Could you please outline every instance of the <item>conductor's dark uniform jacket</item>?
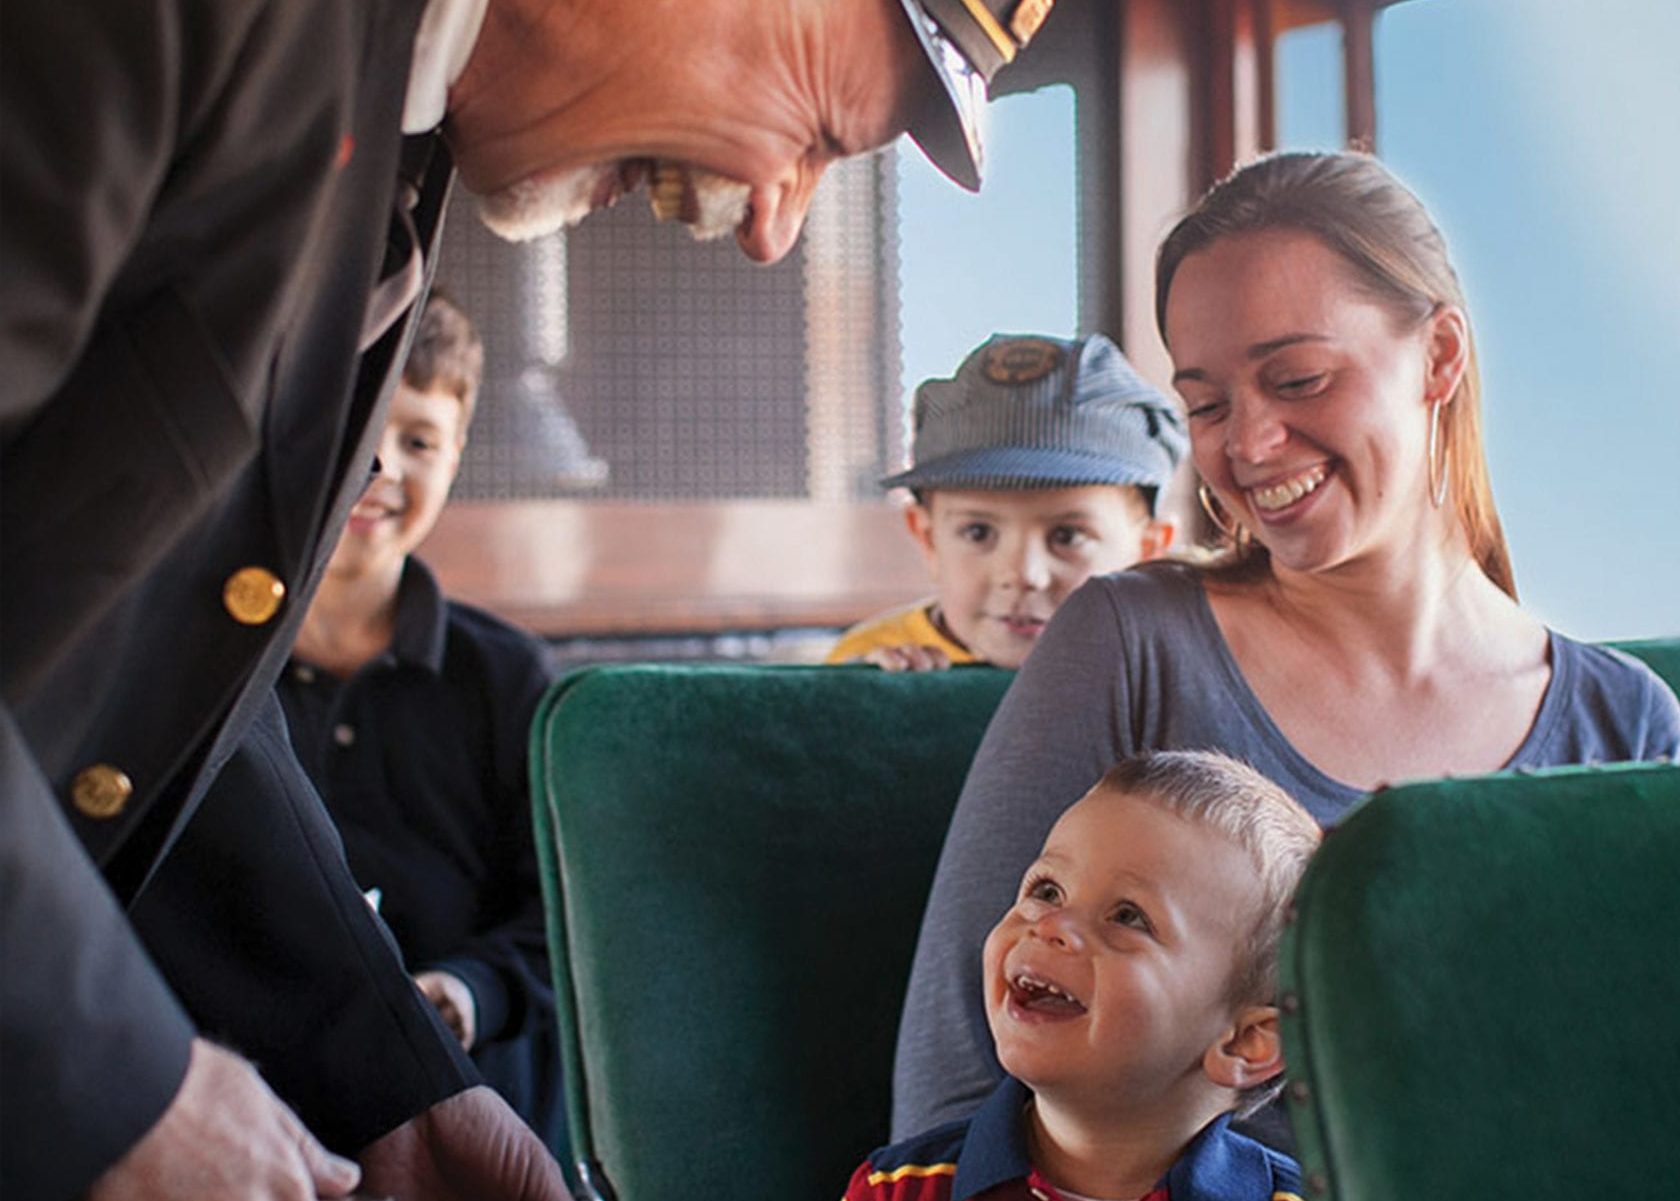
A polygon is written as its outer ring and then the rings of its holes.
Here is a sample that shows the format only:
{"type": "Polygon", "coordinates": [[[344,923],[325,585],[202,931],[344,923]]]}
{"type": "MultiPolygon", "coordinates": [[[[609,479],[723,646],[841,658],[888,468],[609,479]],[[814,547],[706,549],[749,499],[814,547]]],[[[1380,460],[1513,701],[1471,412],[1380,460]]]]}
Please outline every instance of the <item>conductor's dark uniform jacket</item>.
{"type": "Polygon", "coordinates": [[[181,1085],[195,1029],[243,1051],[328,1145],[349,1153],[477,1078],[409,981],[345,867],[337,836],[290,749],[272,689],[341,521],[365,482],[408,320],[378,321],[411,287],[447,183],[446,155],[403,143],[400,112],[423,0],[139,0],[101,4],[8,0],[0,17],[0,767],[0,1197],[47,1201],[79,1195],[156,1121],[181,1085]],[[405,159],[415,186],[398,186],[405,159]]]}

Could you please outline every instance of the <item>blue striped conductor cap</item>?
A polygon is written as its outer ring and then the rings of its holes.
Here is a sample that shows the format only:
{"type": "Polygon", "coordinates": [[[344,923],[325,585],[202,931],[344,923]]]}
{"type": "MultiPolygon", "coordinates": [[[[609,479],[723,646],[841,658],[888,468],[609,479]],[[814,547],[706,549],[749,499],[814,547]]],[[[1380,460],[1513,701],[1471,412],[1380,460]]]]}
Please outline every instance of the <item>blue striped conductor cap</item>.
{"type": "Polygon", "coordinates": [[[1157,490],[1169,481],[1189,446],[1183,420],[1170,400],[1138,374],[1111,340],[1099,334],[1072,341],[1039,336],[998,334],[970,353],[952,377],[926,380],[917,390],[913,413],[912,467],[880,481],[884,487],[1016,489],[1119,483],[1157,490]]]}

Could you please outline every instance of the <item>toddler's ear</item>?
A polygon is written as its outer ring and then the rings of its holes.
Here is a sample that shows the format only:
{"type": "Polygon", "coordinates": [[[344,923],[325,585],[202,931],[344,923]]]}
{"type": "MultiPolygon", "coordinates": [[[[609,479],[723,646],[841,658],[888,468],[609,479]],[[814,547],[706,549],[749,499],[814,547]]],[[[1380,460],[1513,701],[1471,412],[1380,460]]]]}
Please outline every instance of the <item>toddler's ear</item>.
{"type": "Polygon", "coordinates": [[[1234,1022],[1204,1056],[1204,1071],[1215,1084],[1235,1090],[1241,1090],[1264,1082],[1278,1075],[1285,1068],[1278,1020],[1279,1010],[1273,1006],[1255,1006],[1239,1011],[1234,1022]]]}

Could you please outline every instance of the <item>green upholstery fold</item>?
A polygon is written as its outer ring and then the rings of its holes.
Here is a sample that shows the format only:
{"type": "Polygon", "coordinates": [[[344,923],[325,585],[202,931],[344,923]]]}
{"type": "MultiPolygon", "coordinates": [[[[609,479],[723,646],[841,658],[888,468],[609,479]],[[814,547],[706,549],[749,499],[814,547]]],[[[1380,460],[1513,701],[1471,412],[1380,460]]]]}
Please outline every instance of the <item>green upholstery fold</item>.
{"type": "Polygon", "coordinates": [[[723,1196],[833,1197],[865,1154],[886,1139],[893,1041],[914,942],[943,837],[970,759],[1011,674],[988,667],[905,675],[851,667],[617,666],[585,669],[559,682],[545,700],[532,735],[532,781],[563,1033],[573,1146],[580,1161],[598,1160],[622,1201],[670,1201],[723,1196]]]}
{"type": "Polygon", "coordinates": [[[1289,1095],[1310,1197],[1373,1201],[1443,1197],[1481,1201],[1680,1196],[1680,766],[1638,763],[1414,784],[1382,791],[1351,813],[1329,837],[1304,878],[1283,952],[1284,1035],[1292,1082],[1289,1095]]]}

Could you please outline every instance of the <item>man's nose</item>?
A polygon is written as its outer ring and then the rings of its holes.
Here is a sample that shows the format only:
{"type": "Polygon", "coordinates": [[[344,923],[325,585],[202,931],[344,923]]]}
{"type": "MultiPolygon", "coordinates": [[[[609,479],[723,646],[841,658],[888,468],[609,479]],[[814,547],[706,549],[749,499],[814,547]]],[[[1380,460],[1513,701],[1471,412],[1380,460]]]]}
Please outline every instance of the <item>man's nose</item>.
{"type": "Polygon", "coordinates": [[[827,164],[802,164],[781,181],[768,187],[755,187],[752,191],[750,215],[737,232],[738,243],[749,258],[764,264],[775,263],[785,256],[798,240],[818,182],[827,164]]]}

